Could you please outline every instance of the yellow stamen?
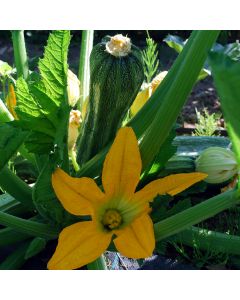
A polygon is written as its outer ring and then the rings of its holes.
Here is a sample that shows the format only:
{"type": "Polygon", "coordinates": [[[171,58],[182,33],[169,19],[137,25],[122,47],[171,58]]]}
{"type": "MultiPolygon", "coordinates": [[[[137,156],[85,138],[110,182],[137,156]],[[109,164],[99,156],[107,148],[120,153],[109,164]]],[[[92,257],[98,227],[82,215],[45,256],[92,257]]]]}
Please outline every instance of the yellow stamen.
{"type": "Polygon", "coordinates": [[[104,214],[102,221],[102,223],[106,229],[111,230],[118,228],[122,223],[122,217],[120,213],[116,210],[112,209],[108,209],[104,214]]]}

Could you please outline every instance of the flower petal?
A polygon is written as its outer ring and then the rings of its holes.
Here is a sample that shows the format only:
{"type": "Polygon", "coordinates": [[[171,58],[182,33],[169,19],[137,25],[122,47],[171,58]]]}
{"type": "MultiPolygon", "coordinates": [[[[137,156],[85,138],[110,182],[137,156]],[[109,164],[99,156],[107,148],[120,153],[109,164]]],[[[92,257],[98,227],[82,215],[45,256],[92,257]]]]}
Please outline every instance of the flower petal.
{"type": "Polygon", "coordinates": [[[106,157],[103,168],[102,181],[104,189],[107,195],[111,197],[115,195],[122,195],[126,197],[131,197],[133,194],[139,181],[142,165],[137,139],[133,130],[129,127],[126,127],[119,130],[115,139],[106,157]]]}
{"type": "Polygon", "coordinates": [[[99,257],[107,248],[110,244],[112,235],[98,230],[95,223],[91,221],[85,222],[80,222],[67,227],[63,229],[59,236],[58,244],[56,250],[54,254],[48,263],[48,269],[57,270],[65,270],[76,269],[81,267],[93,261],[99,257]]]}
{"type": "Polygon", "coordinates": [[[127,257],[135,259],[144,258],[151,256],[153,251],[155,247],[155,240],[152,220],[146,213],[140,217],[134,220],[132,224],[121,231],[120,235],[114,239],[114,243],[119,252],[123,255],[127,257]]]}
{"type": "Polygon", "coordinates": [[[88,215],[92,213],[93,207],[99,204],[103,203],[105,196],[103,192],[99,189],[97,185],[93,179],[84,177],[80,178],[75,178],[70,176],[65,172],[59,168],[52,174],[52,185],[55,192],[58,198],[66,210],[75,215],[88,215]]]}
{"type": "Polygon", "coordinates": [[[148,184],[142,189],[140,191],[136,192],[132,200],[138,202],[148,202],[153,200],[155,196],[160,195],[168,194],[172,196],[173,196],[181,192],[196,183],[206,178],[208,174],[194,172],[196,173],[185,173],[167,176],[167,177],[156,180],[148,184]]]}
{"type": "Polygon", "coordinates": [[[133,103],[130,109],[132,115],[135,115],[142,107],[147,101],[150,97],[152,93],[152,91],[151,87],[147,87],[147,88],[138,93],[138,94],[133,103]]]}

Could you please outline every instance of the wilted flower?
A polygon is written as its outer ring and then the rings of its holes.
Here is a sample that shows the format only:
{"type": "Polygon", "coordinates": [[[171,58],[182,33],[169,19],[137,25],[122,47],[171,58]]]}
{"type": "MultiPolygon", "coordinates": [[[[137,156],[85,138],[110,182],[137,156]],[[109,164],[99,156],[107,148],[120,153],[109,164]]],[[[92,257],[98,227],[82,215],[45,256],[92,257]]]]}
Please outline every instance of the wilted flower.
{"type": "Polygon", "coordinates": [[[70,115],[69,121],[68,136],[68,149],[71,150],[74,146],[76,142],[78,136],[78,132],[80,125],[82,121],[81,116],[81,112],[78,110],[71,110],[70,115]]]}
{"type": "Polygon", "coordinates": [[[201,153],[199,157],[196,160],[196,172],[203,172],[208,174],[208,177],[204,180],[209,183],[216,184],[222,183],[230,179],[238,173],[238,167],[236,159],[234,153],[230,150],[224,148],[218,147],[209,147],[201,153]]]}
{"type": "Polygon", "coordinates": [[[77,76],[70,70],[68,70],[68,85],[67,89],[68,93],[68,97],[69,105],[73,107],[75,106],[77,102],[80,97],[80,82],[77,76]]]}

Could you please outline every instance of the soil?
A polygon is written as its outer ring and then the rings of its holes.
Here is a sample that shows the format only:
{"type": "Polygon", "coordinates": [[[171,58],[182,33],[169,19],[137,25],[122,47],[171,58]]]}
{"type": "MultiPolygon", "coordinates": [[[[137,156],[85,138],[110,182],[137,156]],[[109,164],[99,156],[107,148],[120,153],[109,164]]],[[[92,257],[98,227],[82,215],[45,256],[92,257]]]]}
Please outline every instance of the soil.
{"type": "Polygon", "coordinates": [[[196,85],[192,91],[185,105],[182,110],[182,117],[184,121],[185,122],[184,127],[188,126],[188,124],[195,124],[197,120],[196,113],[195,109],[196,109],[201,112],[203,112],[205,108],[210,114],[215,113],[221,113],[220,104],[218,96],[215,89],[212,77],[211,78],[210,76],[205,79],[196,84],[196,85]]]}

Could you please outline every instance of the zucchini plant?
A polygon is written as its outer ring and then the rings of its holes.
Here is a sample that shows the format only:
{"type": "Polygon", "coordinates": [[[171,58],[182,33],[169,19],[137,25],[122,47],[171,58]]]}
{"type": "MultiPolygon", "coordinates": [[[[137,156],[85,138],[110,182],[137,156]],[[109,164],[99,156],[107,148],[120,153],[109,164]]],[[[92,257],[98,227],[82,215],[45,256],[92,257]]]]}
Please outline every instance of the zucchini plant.
{"type": "MultiPolygon", "coordinates": [[[[111,190],[104,180],[111,177],[104,169],[110,160],[109,149],[119,149],[113,141],[123,123],[123,119],[139,91],[144,78],[142,58],[138,48],[133,45],[128,37],[118,36],[108,38],[93,47],[90,57],[90,84],[87,114],[80,127],[80,133],[76,149],[80,170],[76,171],[68,150],[69,119],[71,108],[68,100],[68,64],[67,57],[70,40],[70,32],[66,30],[60,31],[56,30],[50,34],[44,54],[38,65],[39,72],[29,70],[28,66],[23,31],[13,31],[13,43],[17,73],[15,90],[18,103],[14,109],[18,118],[14,119],[4,102],[0,102],[0,186],[4,193],[0,198],[0,224],[4,227],[0,228],[0,251],[10,245],[15,246],[1,261],[0,268],[5,269],[21,268],[27,259],[36,255],[58,238],[60,231],[79,223],[89,224],[91,214],[75,215],[68,205],[78,200],[73,192],[86,186],[76,184],[80,178],[87,185],[90,181],[92,185],[88,193],[95,191],[96,182],[100,188],[97,194],[101,196],[102,187],[111,190]],[[33,185],[25,182],[8,167],[8,162],[17,153],[27,161],[36,175],[33,185]],[[54,172],[62,168],[60,190],[53,189],[52,180],[54,172]],[[69,194],[65,198],[68,209],[57,197],[62,190],[68,190],[69,194]],[[101,172],[105,174],[101,181],[101,172]]],[[[129,120],[126,127],[131,127],[138,141],[142,162],[141,179],[135,194],[149,182],[161,176],[162,172],[174,173],[171,163],[174,159],[168,161],[175,151],[174,128],[176,120],[187,98],[198,78],[209,52],[217,38],[219,31],[193,31],[173,65],[159,86],[149,99],[133,118],[129,120]]],[[[192,234],[200,235],[201,231],[192,226],[238,204],[240,200],[237,190],[233,189],[191,206],[187,200],[183,205],[160,218],[158,214],[154,214],[154,226],[155,240],[159,242],[174,238],[177,243],[180,239],[189,246],[192,234]]],[[[201,236],[200,246],[204,249],[207,243],[214,241],[217,248],[228,253],[240,254],[238,247],[239,237],[233,236],[234,243],[229,241],[228,234],[211,232],[211,236],[203,229],[205,239],[201,236]]],[[[103,217],[104,230],[110,230],[117,225],[128,224],[132,216],[128,211],[127,220],[122,220],[118,210],[114,210],[116,203],[108,202],[109,207],[102,209],[97,217],[103,217]]],[[[105,258],[92,256],[92,262],[86,262],[89,269],[106,269],[105,258]]],[[[234,129],[230,135],[236,146],[238,142],[235,132],[236,126],[229,116],[230,128],[234,129]]],[[[84,70],[89,62],[86,55],[81,55],[81,69],[84,70]]],[[[175,173],[182,165],[181,159],[175,157],[175,173]]],[[[92,48],[86,44],[90,39],[82,43],[82,52],[92,48]]],[[[140,168],[138,164],[127,167],[125,174],[130,170],[140,168]]],[[[194,166],[192,158],[188,156],[188,165],[194,166]]],[[[116,250],[112,242],[106,248],[116,250]]],[[[125,136],[121,130],[119,134],[123,141],[125,136]]],[[[211,56],[212,64],[216,62],[216,57],[211,56]]],[[[131,157],[140,155],[134,150],[131,157]]],[[[88,247],[94,248],[95,244],[89,242],[88,247]]],[[[184,165],[185,173],[191,172],[184,165]]],[[[121,248],[121,240],[116,244],[121,248]]],[[[216,83],[220,80],[216,74],[216,83]]],[[[78,197],[84,197],[79,191],[78,197]]],[[[76,105],[83,110],[83,105],[76,105]]],[[[64,236],[60,234],[59,241],[64,236]]],[[[57,265],[55,260],[51,265],[57,265]]]]}

